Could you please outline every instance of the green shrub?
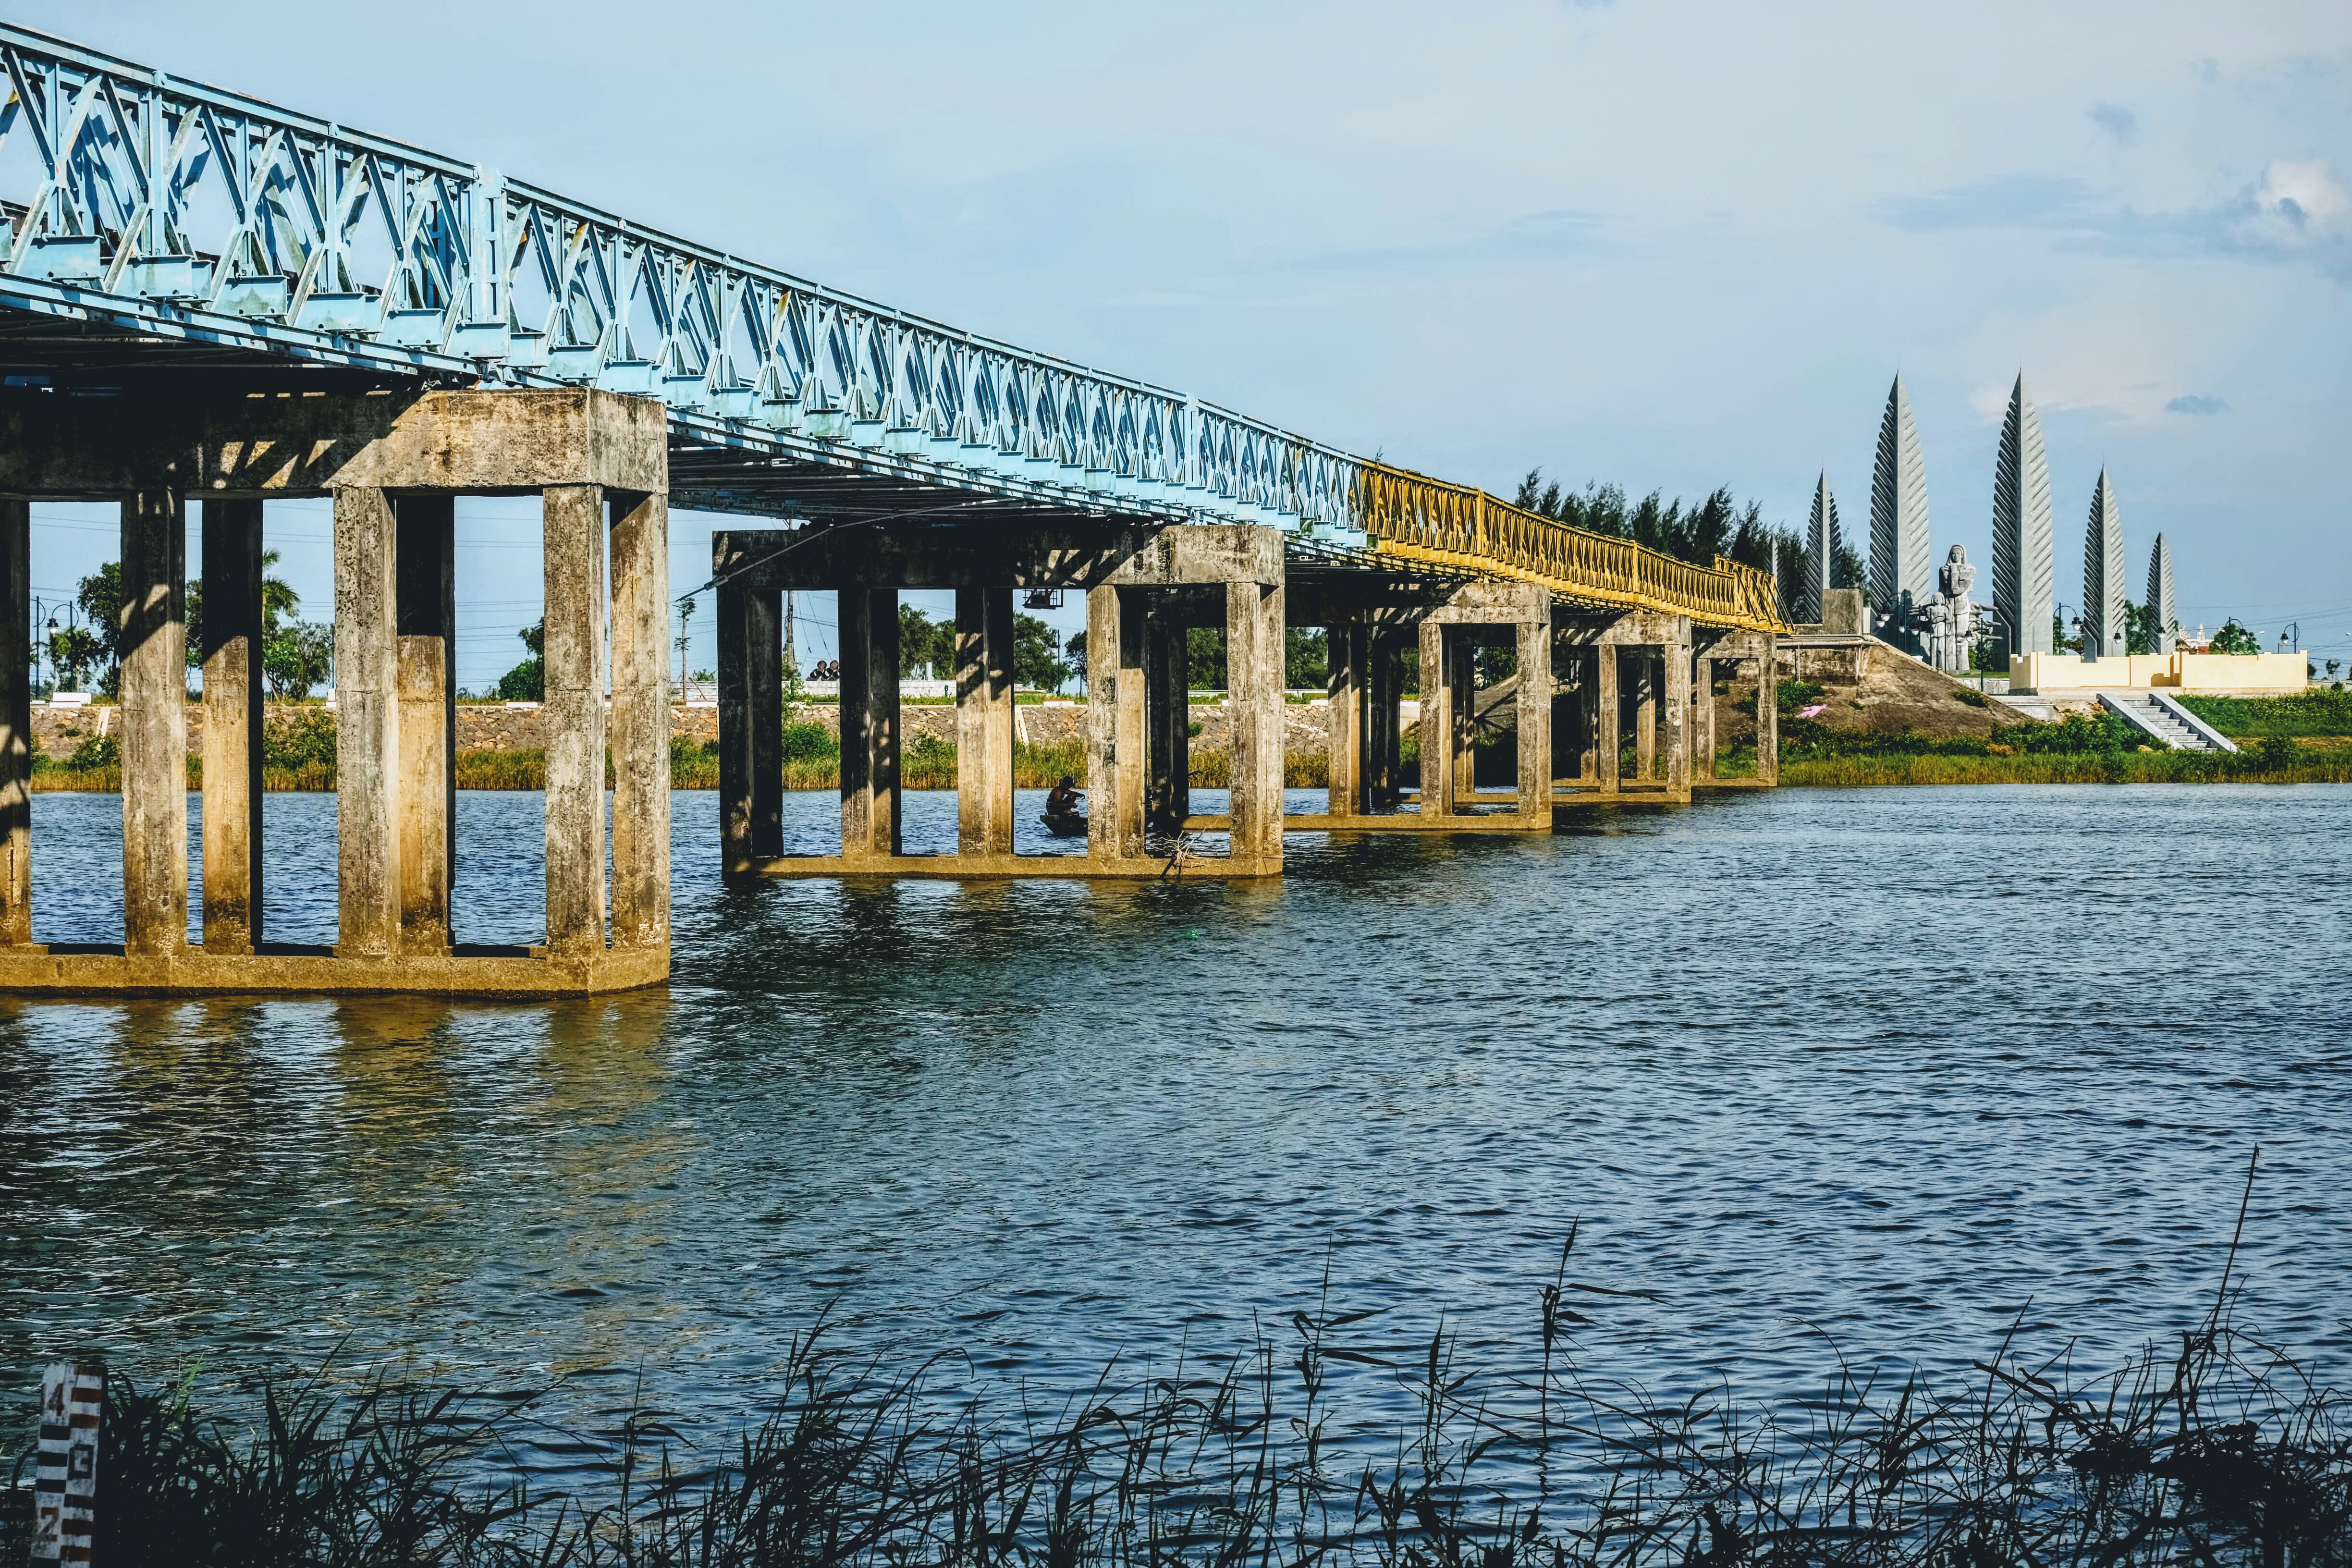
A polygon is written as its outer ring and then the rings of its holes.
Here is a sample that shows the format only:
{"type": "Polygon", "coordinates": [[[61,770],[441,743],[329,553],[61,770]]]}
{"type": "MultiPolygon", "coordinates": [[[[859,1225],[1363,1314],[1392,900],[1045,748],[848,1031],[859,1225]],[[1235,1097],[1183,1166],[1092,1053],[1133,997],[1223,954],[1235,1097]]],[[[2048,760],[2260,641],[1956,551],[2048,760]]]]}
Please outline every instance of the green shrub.
{"type": "Polygon", "coordinates": [[[789,763],[837,763],[839,755],[837,738],[824,725],[814,722],[788,722],[782,726],[782,759],[789,763]]]}
{"type": "Polygon", "coordinates": [[[290,712],[282,711],[269,718],[264,727],[264,767],[298,772],[309,766],[331,770],[337,765],[337,717],[333,710],[322,706],[300,708],[290,712]]]}
{"type": "Polygon", "coordinates": [[[110,735],[88,735],[79,742],[66,765],[75,772],[88,772],[121,768],[121,755],[119,739],[110,735]]]}

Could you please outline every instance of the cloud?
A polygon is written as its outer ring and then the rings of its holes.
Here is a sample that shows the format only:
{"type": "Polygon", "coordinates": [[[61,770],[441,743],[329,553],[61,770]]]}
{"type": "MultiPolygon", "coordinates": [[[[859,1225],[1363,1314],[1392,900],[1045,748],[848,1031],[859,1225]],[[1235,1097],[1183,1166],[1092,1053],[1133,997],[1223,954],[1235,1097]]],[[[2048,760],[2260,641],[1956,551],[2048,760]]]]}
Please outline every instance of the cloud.
{"type": "Polygon", "coordinates": [[[2119,146],[2129,146],[2137,141],[2137,124],[2136,113],[2126,106],[2100,102],[2089,111],[2089,118],[2106,131],[2119,146]]]}
{"type": "Polygon", "coordinates": [[[2352,284],[2352,197],[2324,161],[2277,159],[2267,164],[2262,179],[2228,202],[2179,212],[2141,212],[2079,181],[2019,174],[1935,193],[1884,199],[1869,208],[1871,217],[1901,230],[1923,233],[1991,228],[2041,230],[2059,236],[2062,247],[2124,258],[2156,258],[2203,254],[2273,262],[2306,260],[2339,281],[2352,284]]]}
{"type": "Polygon", "coordinates": [[[1878,221],[1911,232],[1940,232],[1989,227],[2065,228],[2093,220],[2098,209],[2098,197],[2080,181],[2015,174],[1940,192],[1884,200],[1871,207],[1871,216],[1878,221]]]}
{"type": "Polygon", "coordinates": [[[2229,404],[2218,397],[2193,394],[2174,397],[2164,405],[2167,412],[2193,416],[2220,414],[2228,411],[2229,404]]]}
{"type": "Polygon", "coordinates": [[[1300,265],[1311,269],[1344,272],[1418,274],[1515,260],[1544,260],[1595,255],[1610,248],[1600,231],[1603,220],[1597,213],[1563,209],[1551,209],[1524,215],[1481,234],[1462,239],[1426,245],[1376,247],[1323,254],[1305,258],[1300,265]]]}

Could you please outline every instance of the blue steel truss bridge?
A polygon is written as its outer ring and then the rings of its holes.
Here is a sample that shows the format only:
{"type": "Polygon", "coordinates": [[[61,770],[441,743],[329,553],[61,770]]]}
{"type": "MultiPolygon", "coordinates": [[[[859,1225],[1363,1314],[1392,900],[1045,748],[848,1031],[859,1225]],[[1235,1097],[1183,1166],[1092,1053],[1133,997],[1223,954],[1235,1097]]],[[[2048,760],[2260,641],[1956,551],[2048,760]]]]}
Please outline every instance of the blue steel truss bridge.
{"type": "Polygon", "coordinates": [[[1519,510],[1482,491],[1361,458],[1196,397],[960,330],[667,233],[486,167],[11,26],[1,26],[0,521],[9,524],[0,645],[26,642],[25,503],[42,496],[122,501],[126,942],[109,952],[47,952],[30,939],[24,658],[0,726],[0,984],[44,988],[602,989],[668,971],[665,646],[668,506],[761,520],[713,539],[721,625],[725,855],[730,874],[1139,875],[1188,829],[1223,837],[1219,875],[1265,875],[1280,866],[1283,633],[1296,624],[1332,628],[1330,826],[1547,829],[1559,795],[1634,794],[1608,738],[1632,724],[1668,799],[1688,795],[1692,681],[1713,658],[1754,659],[1780,627],[1770,581],[1734,563],[1686,563],[1519,510]],[[525,952],[468,953],[451,941],[451,497],[537,492],[547,498],[549,939],[525,952]],[[335,498],[342,936],[331,952],[272,951],[262,920],[257,670],[260,507],[296,494],[335,498]],[[1010,599],[1022,587],[1084,590],[1089,612],[1087,865],[1012,854],[1010,599]],[[791,866],[776,843],[774,597],[803,586],[843,594],[843,852],[791,866]],[[911,586],[959,591],[965,818],[960,854],[914,868],[899,847],[895,595],[911,586]],[[205,890],[201,942],[185,931],[184,507],[204,506],[205,890]],[[1197,819],[1188,806],[1181,633],[1204,623],[1227,632],[1234,773],[1227,809],[1197,819]],[[1475,647],[1500,640],[1516,647],[1518,784],[1506,801],[1477,798],[1475,647]],[[1400,704],[1407,654],[1418,658],[1424,784],[1404,781],[1400,704]],[[609,882],[593,761],[611,749],[618,790],[609,882]]]}

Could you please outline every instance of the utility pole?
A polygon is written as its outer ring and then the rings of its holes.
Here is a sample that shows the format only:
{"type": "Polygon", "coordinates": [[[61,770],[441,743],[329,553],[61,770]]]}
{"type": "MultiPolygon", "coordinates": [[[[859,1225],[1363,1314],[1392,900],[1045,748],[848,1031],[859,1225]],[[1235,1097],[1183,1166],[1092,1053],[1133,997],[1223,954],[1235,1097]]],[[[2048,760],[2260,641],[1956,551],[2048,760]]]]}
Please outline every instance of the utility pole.
{"type": "Polygon", "coordinates": [[[691,635],[690,624],[695,609],[695,600],[689,596],[677,601],[680,631],[676,640],[679,659],[679,700],[686,700],[688,694],[688,668],[691,635]]]}
{"type": "MultiPolygon", "coordinates": [[[[799,668],[796,653],[793,593],[787,588],[784,595],[783,662],[787,669],[796,676],[799,668]]],[[[786,685],[793,684],[789,677],[786,685]]]]}

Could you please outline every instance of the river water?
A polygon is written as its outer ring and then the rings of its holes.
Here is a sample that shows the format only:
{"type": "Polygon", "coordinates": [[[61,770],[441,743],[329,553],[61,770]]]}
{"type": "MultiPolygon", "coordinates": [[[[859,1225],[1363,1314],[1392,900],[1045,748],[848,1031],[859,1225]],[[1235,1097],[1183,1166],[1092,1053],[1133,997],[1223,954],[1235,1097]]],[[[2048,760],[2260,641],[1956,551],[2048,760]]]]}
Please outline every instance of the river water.
{"type": "MultiPolygon", "coordinates": [[[[718,884],[714,795],[676,797],[677,973],[666,990],[572,1005],[288,1000],[0,1004],[0,1391],[30,1393],[41,1360],[97,1353],[146,1380],[194,1366],[230,1383],[326,1359],[482,1386],[630,1387],[720,1414],[751,1409],[787,1341],[831,1302],[842,1338],[888,1353],[968,1351],[981,1377],[1067,1386],[1102,1366],[1236,1349],[1321,1291],[1398,1342],[1454,1322],[1470,1356],[1527,1345],[1570,1226],[1581,1226],[1570,1278],[1653,1296],[1595,1299],[1577,1352],[1587,1365],[1667,1390],[1717,1379],[1763,1398],[1817,1385],[1832,1352],[1953,1370],[2009,1330],[2100,1365],[2194,1319],[2218,1283],[2251,1149],[2263,1151],[2242,1247],[2247,1318],[2339,1379],[2352,1368],[2352,788],[2149,787],[1741,793],[1537,838],[1294,837],[1280,885],[718,884]]],[[[119,803],[113,796],[36,796],[37,936],[119,939],[119,803]]],[[[539,797],[485,794],[461,797],[460,935],[527,942],[538,921],[539,797]]],[[[277,936],[331,937],[333,797],[273,795],[267,804],[277,936]]],[[[910,796],[910,842],[952,839],[952,796],[910,796]]],[[[797,842],[824,838],[830,797],[788,796],[797,842]]]]}

